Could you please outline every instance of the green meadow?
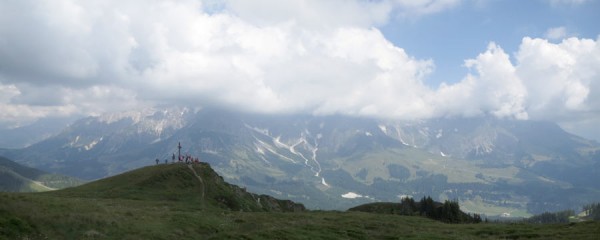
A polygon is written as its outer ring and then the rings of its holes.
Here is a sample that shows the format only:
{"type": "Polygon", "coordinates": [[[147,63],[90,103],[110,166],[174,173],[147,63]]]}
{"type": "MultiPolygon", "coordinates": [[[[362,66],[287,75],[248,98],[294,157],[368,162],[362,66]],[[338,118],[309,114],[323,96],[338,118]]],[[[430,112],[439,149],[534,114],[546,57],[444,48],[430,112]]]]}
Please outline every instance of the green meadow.
{"type": "Polygon", "coordinates": [[[600,235],[600,222],[591,221],[561,224],[493,223],[465,224],[448,224],[418,216],[406,216],[360,212],[314,211],[285,208],[283,202],[272,201],[269,206],[258,195],[247,193],[244,189],[226,183],[206,164],[193,166],[194,171],[184,164],[173,164],[147,167],[77,187],[42,193],[0,193],[0,239],[597,239],[600,235]]]}

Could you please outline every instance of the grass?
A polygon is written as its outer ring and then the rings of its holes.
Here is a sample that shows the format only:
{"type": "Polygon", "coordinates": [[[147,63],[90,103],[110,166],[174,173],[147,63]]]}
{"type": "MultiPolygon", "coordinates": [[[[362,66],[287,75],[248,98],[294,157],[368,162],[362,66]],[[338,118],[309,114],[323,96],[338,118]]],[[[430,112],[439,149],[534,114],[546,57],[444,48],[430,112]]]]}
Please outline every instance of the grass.
{"type": "Polygon", "coordinates": [[[46,237],[53,239],[595,239],[600,233],[600,222],[587,222],[571,224],[547,225],[496,223],[480,224],[446,224],[420,217],[414,217],[353,212],[340,212],[320,211],[296,213],[262,212],[245,212],[199,208],[159,201],[146,201],[136,200],[67,198],[29,194],[1,194],[0,198],[3,203],[1,211],[3,218],[13,222],[12,233],[6,234],[7,239],[17,236],[46,237]],[[7,207],[20,211],[7,211],[7,207]]]}
{"type": "Polygon", "coordinates": [[[389,179],[389,175],[387,165],[396,164],[407,167],[410,171],[411,176],[408,180],[413,180],[417,179],[416,170],[424,170],[433,174],[441,174],[448,177],[448,183],[487,183],[488,181],[476,177],[477,173],[482,173],[490,180],[504,179],[512,182],[519,170],[513,167],[499,168],[486,168],[477,166],[467,160],[453,159],[411,148],[405,149],[396,149],[371,153],[364,156],[365,161],[355,162],[350,165],[345,165],[341,163],[348,160],[345,159],[336,159],[337,164],[343,167],[347,171],[354,175],[362,169],[366,168],[370,170],[365,178],[366,183],[372,183],[374,178],[389,179]],[[374,165],[373,162],[380,162],[381,164],[374,165]]]}
{"type": "Polygon", "coordinates": [[[471,200],[467,200],[460,203],[461,209],[468,212],[477,213],[482,213],[484,212],[490,216],[498,216],[504,213],[509,213],[510,217],[523,218],[533,216],[526,211],[522,209],[507,207],[498,206],[491,204],[486,203],[479,199],[475,199],[471,200]]]}
{"type": "MultiPolygon", "coordinates": [[[[257,208],[246,211],[232,210],[210,199],[220,194],[227,194],[227,186],[211,173],[209,168],[198,167],[197,169],[207,185],[212,184],[212,189],[207,186],[206,199],[198,198],[198,186],[188,174],[189,169],[170,165],[150,167],[122,175],[70,189],[43,193],[0,193],[0,239],[596,239],[600,232],[600,222],[589,222],[549,225],[494,223],[480,224],[446,224],[421,217],[355,212],[320,211],[298,212],[267,212],[257,208]],[[190,180],[189,186],[183,183],[190,180]],[[176,199],[167,196],[176,195],[176,199]]],[[[244,204],[250,204],[242,200],[238,200],[244,204]]]]}

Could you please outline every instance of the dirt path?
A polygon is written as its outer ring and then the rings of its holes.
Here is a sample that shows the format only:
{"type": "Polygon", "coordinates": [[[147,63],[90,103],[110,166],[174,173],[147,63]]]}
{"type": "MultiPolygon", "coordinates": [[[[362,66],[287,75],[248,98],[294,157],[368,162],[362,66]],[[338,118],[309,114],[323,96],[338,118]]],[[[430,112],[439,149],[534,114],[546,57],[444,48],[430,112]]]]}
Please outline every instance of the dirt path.
{"type": "Polygon", "coordinates": [[[35,184],[43,188],[47,189],[47,191],[51,191],[56,190],[58,189],[56,188],[49,187],[45,185],[41,182],[37,181],[31,181],[35,184]]]}
{"type": "Polygon", "coordinates": [[[203,201],[205,194],[205,187],[203,179],[198,175],[196,171],[193,167],[192,164],[189,164],[187,165],[188,167],[193,173],[200,182],[202,187],[202,193],[201,198],[203,201]]]}

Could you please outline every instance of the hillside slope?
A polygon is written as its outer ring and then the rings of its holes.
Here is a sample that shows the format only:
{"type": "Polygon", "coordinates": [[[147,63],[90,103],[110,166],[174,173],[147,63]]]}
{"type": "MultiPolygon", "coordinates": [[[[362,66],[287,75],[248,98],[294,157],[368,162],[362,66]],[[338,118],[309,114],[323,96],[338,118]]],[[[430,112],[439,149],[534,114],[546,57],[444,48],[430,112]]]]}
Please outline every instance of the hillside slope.
{"type": "Polygon", "coordinates": [[[37,169],[24,166],[3,157],[0,157],[0,191],[7,192],[36,192],[47,191],[79,185],[83,183],[81,180],[63,175],[47,173],[37,169]]]}
{"type": "Polygon", "coordinates": [[[198,208],[218,208],[236,211],[271,211],[292,212],[305,210],[303,205],[287,200],[281,200],[265,195],[260,195],[248,192],[243,188],[227,183],[206,163],[187,164],[177,163],[175,164],[163,164],[145,167],[118,175],[79,186],[49,193],[47,195],[63,197],[118,199],[177,202],[193,205],[198,208]]]}
{"type": "Polygon", "coordinates": [[[522,239],[595,239],[599,233],[600,222],[593,222],[553,225],[509,224],[446,224],[422,217],[352,212],[302,211],[302,205],[245,192],[242,188],[225,183],[207,164],[190,165],[182,164],[163,164],[142,168],[109,178],[62,190],[39,193],[0,193],[0,239],[522,239]]]}

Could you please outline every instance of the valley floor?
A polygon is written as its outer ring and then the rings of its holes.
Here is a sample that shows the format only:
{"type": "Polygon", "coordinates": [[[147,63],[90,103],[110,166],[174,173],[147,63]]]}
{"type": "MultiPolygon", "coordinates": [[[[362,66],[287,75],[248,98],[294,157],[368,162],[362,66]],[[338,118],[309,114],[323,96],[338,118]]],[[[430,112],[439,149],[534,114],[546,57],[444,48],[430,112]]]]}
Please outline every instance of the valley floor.
{"type": "Polygon", "coordinates": [[[235,212],[187,202],[143,200],[61,197],[46,193],[25,194],[21,193],[0,193],[0,239],[597,239],[600,235],[600,222],[587,222],[549,225],[494,223],[468,224],[447,224],[420,217],[413,217],[355,212],[316,211],[296,213],[254,212],[235,212]]]}

